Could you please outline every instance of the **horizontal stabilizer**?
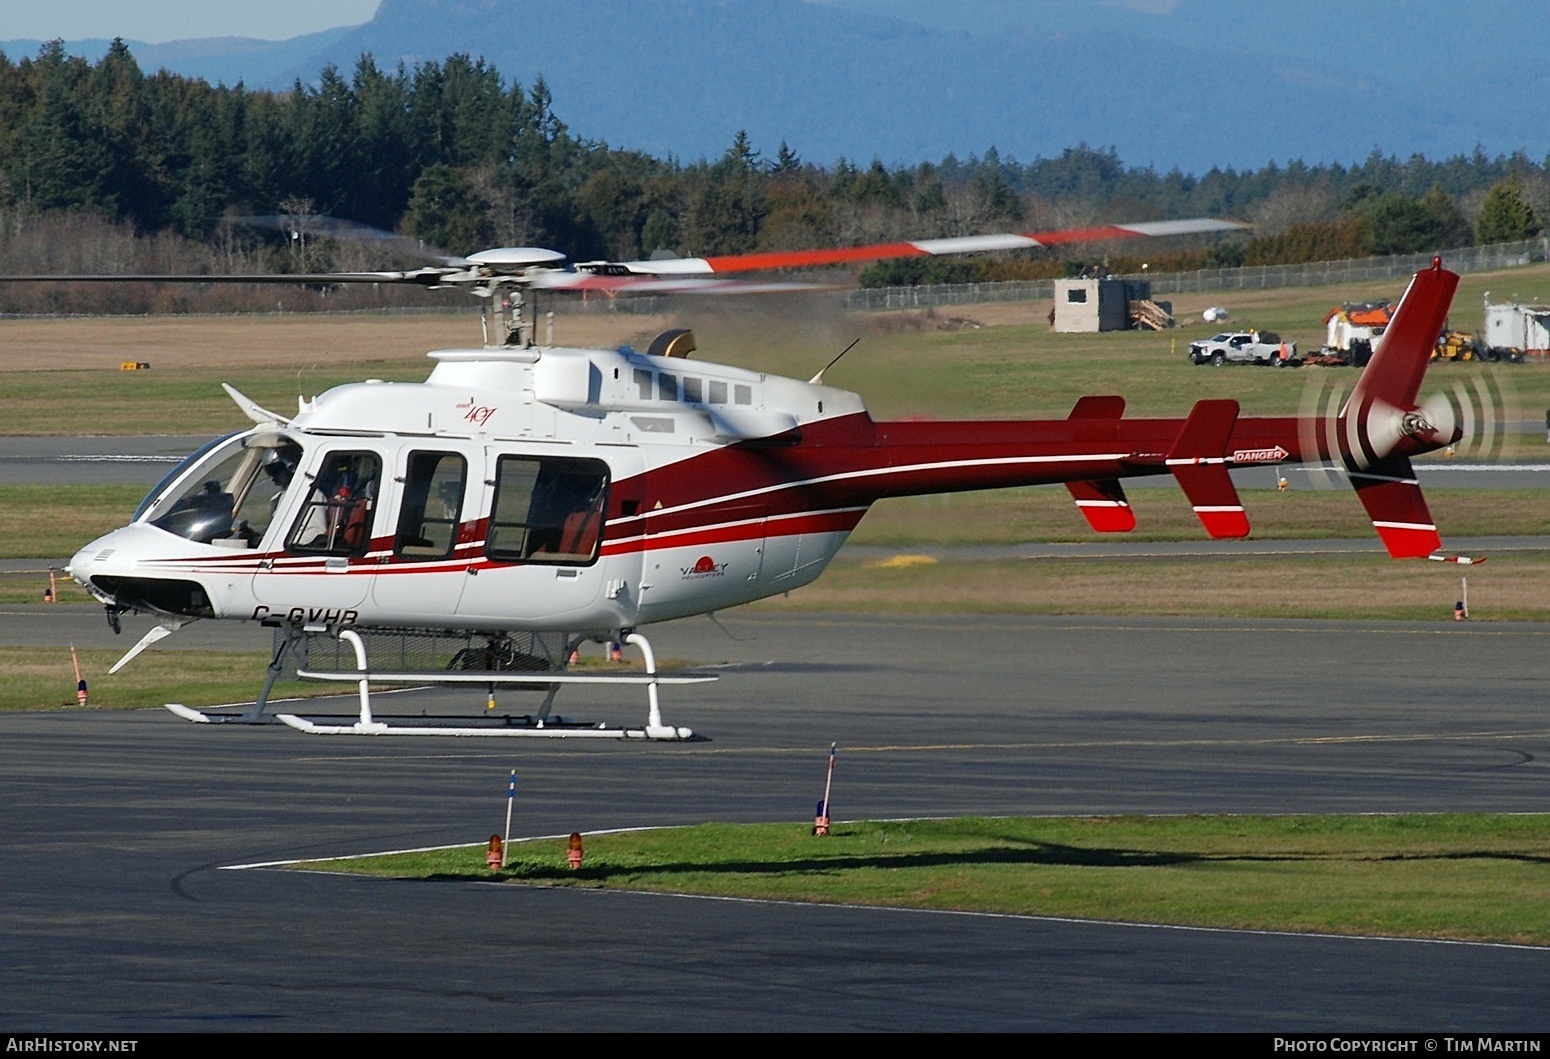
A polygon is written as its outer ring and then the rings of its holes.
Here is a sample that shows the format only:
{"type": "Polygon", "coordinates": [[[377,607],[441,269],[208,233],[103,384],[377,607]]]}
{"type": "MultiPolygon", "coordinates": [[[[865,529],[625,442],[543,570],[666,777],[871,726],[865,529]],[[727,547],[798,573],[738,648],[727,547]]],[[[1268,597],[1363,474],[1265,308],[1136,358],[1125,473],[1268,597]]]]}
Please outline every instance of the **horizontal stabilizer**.
{"type": "Polygon", "coordinates": [[[1066,486],[1081,513],[1093,530],[1100,533],[1129,532],[1136,527],[1136,519],[1118,479],[1101,480],[1068,482],[1066,486]]]}
{"type": "Polygon", "coordinates": [[[1239,410],[1236,400],[1203,400],[1196,403],[1168,454],[1165,462],[1190,501],[1197,517],[1210,536],[1217,539],[1247,537],[1251,527],[1228,472],[1226,455],[1239,410]]]}
{"type": "Polygon", "coordinates": [[[1396,458],[1383,461],[1364,471],[1350,471],[1350,480],[1391,557],[1396,558],[1427,558],[1441,548],[1441,540],[1409,460],[1405,458],[1396,458]]]}
{"type": "Polygon", "coordinates": [[[1125,397],[1117,395],[1087,395],[1078,399],[1068,418],[1074,420],[1117,420],[1122,417],[1126,404],[1125,397]]]}

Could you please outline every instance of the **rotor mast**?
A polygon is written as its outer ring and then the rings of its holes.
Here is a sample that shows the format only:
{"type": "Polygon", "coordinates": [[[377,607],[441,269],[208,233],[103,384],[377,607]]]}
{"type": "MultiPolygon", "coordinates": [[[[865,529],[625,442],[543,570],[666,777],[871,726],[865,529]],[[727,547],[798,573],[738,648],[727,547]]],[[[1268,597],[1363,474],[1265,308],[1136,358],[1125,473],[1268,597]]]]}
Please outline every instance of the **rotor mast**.
{"type": "Polygon", "coordinates": [[[505,348],[533,345],[536,332],[536,317],[530,322],[525,311],[527,301],[523,284],[518,277],[494,277],[474,288],[473,293],[482,300],[482,327],[485,348],[505,348]]]}

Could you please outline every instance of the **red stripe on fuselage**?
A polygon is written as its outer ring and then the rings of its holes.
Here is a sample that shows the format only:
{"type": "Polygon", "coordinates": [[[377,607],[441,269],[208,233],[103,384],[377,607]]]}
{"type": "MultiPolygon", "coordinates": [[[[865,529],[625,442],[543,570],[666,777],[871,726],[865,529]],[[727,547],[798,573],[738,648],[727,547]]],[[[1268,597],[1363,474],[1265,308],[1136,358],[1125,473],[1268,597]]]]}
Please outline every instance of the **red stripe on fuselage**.
{"type": "MultiPolygon", "coordinates": [[[[766,516],[864,506],[886,497],[1139,476],[1168,473],[1162,461],[1184,422],[1178,418],[1095,421],[874,422],[864,412],[803,425],[801,442],[786,447],[740,443],[657,468],[615,485],[607,535],[614,538],[689,530],[750,517],[749,506],[762,507],[766,516]],[[640,512],[625,517],[618,505],[630,496],[640,512]]],[[[1239,419],[1229,442],[1229,450],[1283,447],[1290,463],[1301,458],[1297,419],[1289,418],[1239,419]]]]}
{"type": "Polygon", "coordinates": [[[663,534],[653,532],[649,535],[603,543],[604,556],[681,547],[697,547],[710,544],[820,533],[851,532],[866,512],[859,510],[838,512],[825,512],[734,522],[663,534]]]}

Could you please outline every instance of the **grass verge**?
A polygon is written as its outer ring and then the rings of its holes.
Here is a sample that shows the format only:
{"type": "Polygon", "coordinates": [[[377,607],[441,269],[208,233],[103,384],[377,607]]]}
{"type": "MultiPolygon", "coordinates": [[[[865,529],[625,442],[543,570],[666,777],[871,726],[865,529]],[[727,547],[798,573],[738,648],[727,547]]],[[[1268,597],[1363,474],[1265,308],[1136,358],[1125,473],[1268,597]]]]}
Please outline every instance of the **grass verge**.
{"type": "MultiPolygon", "coordinates": [[[[261,685],[269,657],[263,652],[152,649],[142,654],[117,675],[106,672],[124,651],[95,649],[78,651],[82,674],[89,684],[90,707],[103,709],[155,707],[170,701],[198,707],[253,700],[261,685]]],[[[54,647],[0,647],[0,711],[76,708],[76,680],[68,643],[54,647]]],[[[284,681],[275,684],[273,699],[338,694],[341,686],[284,681]]],[[[125,651],[134,643],[126,638],[125,651]]]]}
{"type": "Polygon", "coordinates": [[[568,871],[564,839],[513,843],[510,867],[498,874],[486,869],[484,847],[311,863],[306,868],[400,878],[488,880],[497,875],[514,883],[676,892],[775,900],[957,910],[1233,928],[1550,944],[1550,815],[1446,814],[1382,816],[1276,816],[952,819],[941,821],[843,823],[821,840],[800,824],[714,824],[588,837],[583,868],[568,871]]]}
{"type": "Polygon", "coordinates": [[[67,558],[86,543],[127,523],[149,488],[142,485],[11,485],[0,485],[0,559],[33,558],[67,558]]]}
{"type": "Polygon", "coordinates": [[[1467,568],[1423,561],[1396,562],[1381,556],[1256,555],[1239,558],[1157,557],[1022,559],[977,562],[947,560],[914,564],[839,558],[811,587],[751,604],[751,611],[1058,614],[1448,621],[1462,591],[1461,574],[1468,577],[1470,615],[1475,620],[1550,620],[1550,554],[1519,553],[1467,568]]]}

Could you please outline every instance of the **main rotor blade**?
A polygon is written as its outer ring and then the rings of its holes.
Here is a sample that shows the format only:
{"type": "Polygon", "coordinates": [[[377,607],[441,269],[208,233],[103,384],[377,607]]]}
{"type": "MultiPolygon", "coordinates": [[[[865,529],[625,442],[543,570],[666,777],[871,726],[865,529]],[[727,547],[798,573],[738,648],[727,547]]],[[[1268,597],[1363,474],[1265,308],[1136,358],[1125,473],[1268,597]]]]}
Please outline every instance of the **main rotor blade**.
{"type": "Polygon", "coordinates": [[[352,220],[324,215],[276,215],[230,217],[224,220],[228,223],[269,229],[292,235],[320,236],[325,238],[355,242],[368,242],[386,246],[396,253],[445,266],[463,265],[468,260],[414,238],[352,220]]]}
{"type": "Polygon", "coordinates": [[[587,291],[669,294],[745,294],[806,290],[829,289],[830,285],[794,282],[761,282],[732,279],[715,279],[692,277],[659,277],[601,274],[579,271],[532,272],[525,284],[536,289],[563,291],[587,291]]]}
{"type": "Polygon", "coordinates": [[[393,283],[413,283],[423,285],[435,285],[450,278],[467,274],[467,270],[450,268],[428,268],[410,271],[297,274],[266,273],[262,274],[61,274],[39,275],[0,275],[0,282],[87,283],[122,283],[131,282],[219,284],[292,284],[393,283]]]}
{"type": "Polygon", "coordinates": [[[1020,249],[1076,243],[1234,231],[1252,226],[1238,222],[1206,218],[1148,222],[1026,233],[1009,233],[862,245],[853,247],[624,262],[622,266],[635,273],[654,275],[702,275],[785,268],[808,267],[919,256],[929,256],[1020,249]]]}

